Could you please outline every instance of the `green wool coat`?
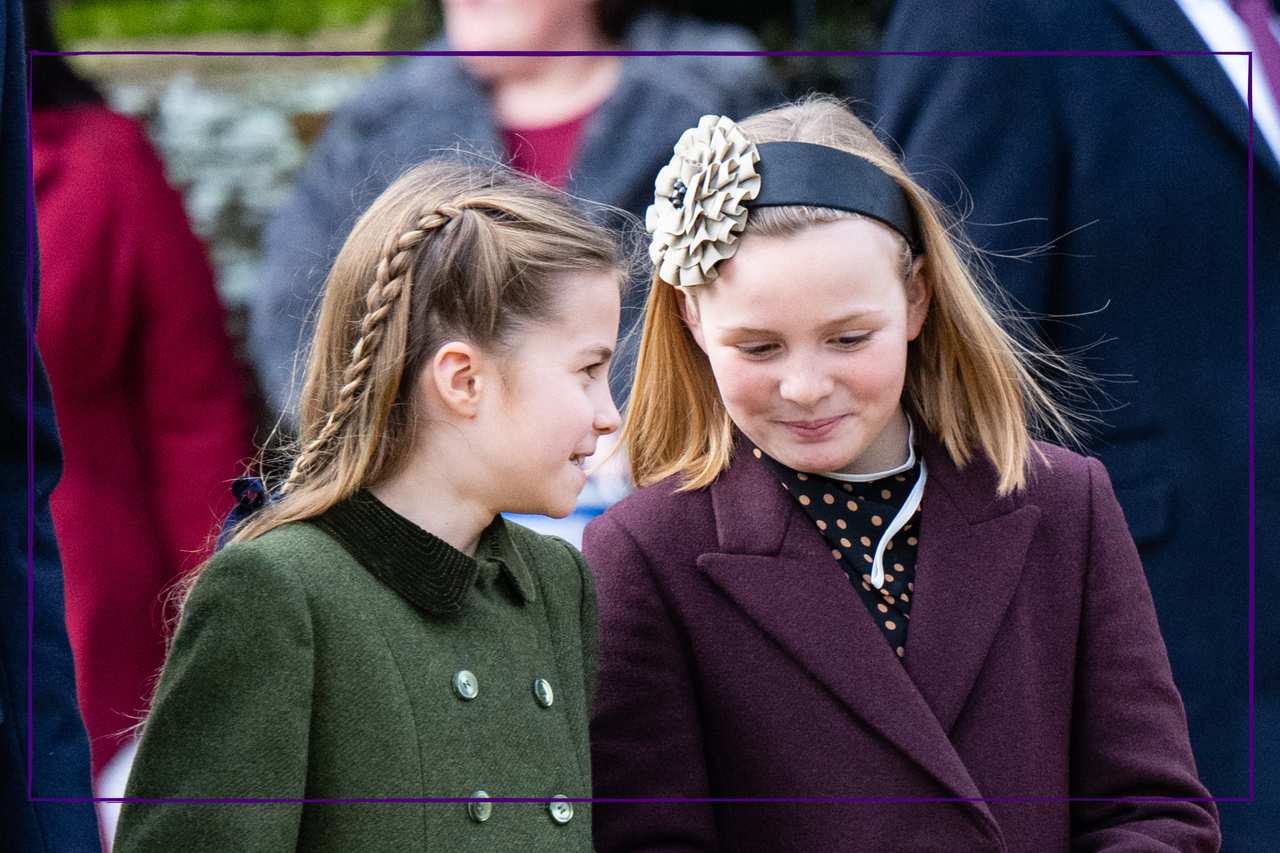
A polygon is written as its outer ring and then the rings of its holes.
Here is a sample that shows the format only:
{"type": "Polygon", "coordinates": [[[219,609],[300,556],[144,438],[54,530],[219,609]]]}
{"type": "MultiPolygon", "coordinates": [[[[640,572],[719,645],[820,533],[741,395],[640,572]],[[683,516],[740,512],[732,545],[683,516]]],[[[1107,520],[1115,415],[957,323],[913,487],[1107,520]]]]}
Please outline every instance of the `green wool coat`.
{"type": "Polygon", "coordinates": [[[126,803],[114,842],[117,853],[189,851],[591,851],[589,803],[549,808],[552,797],[591,797],[587,724],[596,668],[597,599],[587,565],[570,545],[497,518],[483,534],[474,560],[392,512],[363,492],[311,522],[293,523],[217,553],[194,586],[161,678],[125,795],[135,798],[341,800],[495,797],[539,798],[540,802],[491,804],[487,820],[476,820],[474,805],[458,803],[126,803]],[[534,689],[538,678],[551,685],[551,703],[534,689]]]}

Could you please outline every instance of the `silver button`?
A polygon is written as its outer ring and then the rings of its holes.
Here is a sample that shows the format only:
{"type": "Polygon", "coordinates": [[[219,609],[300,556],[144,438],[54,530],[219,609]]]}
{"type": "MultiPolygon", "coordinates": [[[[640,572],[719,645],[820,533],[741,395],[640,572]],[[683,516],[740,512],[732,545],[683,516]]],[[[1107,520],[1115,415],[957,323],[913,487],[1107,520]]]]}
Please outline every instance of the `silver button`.
{"type": "Polygon", "coordinates": [[[461,698],[465,700],[471,700],[477,697],[478,691],[478,682],[475,675],[468,670],[463,669],[457,672],[453,678],[453,687],[456,694],[461,698]]]}
{"type": "MultiPolygon", "coordinates": [[[[474,802],[468,803],[468,815],[476,822],[484,822],[490,818],[492,811],[492,803],[486,801],[484,802],[474,802]]],[[[470,795],[474,799],[488,798],[490,796],[483,790],[478,790],[470,795]]]]}
{"type": "Polygon", "coordinates": [[[548,806],[551,817],[554,822],[561,825],[567,824],[573,818],[573,804],[569,802],[567,797],[563,795],[555,795],[552,799],[548,806]]]}
{"type": "Polygon", "coordinates": [[[538,677],[533,684],[533,690],[536,701],[541,707],[546,708],[551,706],[554,700],[554,694],[551,686],[547,680],[538,677]]]}

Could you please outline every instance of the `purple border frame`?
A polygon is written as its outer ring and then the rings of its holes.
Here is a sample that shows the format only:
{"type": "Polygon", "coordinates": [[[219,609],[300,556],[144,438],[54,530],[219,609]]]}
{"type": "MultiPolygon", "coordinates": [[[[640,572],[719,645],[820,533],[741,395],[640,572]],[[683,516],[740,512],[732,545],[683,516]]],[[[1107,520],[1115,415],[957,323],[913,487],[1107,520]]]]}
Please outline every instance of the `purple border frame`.
{"type": "MultiPolygon", "coordinates": [[[[1248,57],[1247,109],[1250,115],[1247,172],[1247,227],[1248,549],[1249,578],[1248,593],[1248,797],[1196,798],[1190,801],[1227,802],[1254,802],[1255,552],[1254,307],[1254,192],[1253,51],[1142,51],[812,52],[786,51],[737,52],[688,51],[595,51],[601,55],[638,56],[694,55],[699,56],[843,57],[848,56],[986,57],[1130,57],[1235,55],[1248,57]]],[[[475,798],[405,798],[340,800],[324,799],[239,799],[35,798],[30,795],[34,772],[32,651],[34,628],[34,578],[32,569],[34,529],[33,377],[35,326],[33,293],[35,221],[32,139],[30,123],[31,103],[28,91],[28,230],[27,297],[27,423],[28,503],[27,507],[28,595],[27,802],[187,803],[454,803],[477,802],[475,798]]],[[[584,55],[579,51],[401,51],[237,52],[203,51],[73,51],[50,53],[28,50],[28,80],[32,71],[32,57],[39,55],[323,56],[438,56],[442,55],[549,56],[584,55]]],[[[1174,799],[1157,797],[1109,798],[1068,798],[986,797],[978,798],[708,798],[579,799],[568,797],[569,802],[948,802],[1148,802],[1174,799]]],[[[482,802],[549,802],[544,798],[487,798],[482,802]]]]}

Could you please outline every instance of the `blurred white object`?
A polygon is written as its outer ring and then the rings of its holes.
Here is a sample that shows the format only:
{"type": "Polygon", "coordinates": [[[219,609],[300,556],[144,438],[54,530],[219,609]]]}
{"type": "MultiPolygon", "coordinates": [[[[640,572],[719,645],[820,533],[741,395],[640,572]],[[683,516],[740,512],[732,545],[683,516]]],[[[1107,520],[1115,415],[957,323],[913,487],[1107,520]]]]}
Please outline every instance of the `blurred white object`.
{"type": "MultiPolygon", "coordinates": [[[[138,739],[136,738],[123,745],[97,776],[94,786],[94,796],[98,798],[123,798],[130,770],[138,747],[138,739]]],[[[118,802],[96,802],[104,853],[111,853],[112,844],[122,804],[118,802]]]]}

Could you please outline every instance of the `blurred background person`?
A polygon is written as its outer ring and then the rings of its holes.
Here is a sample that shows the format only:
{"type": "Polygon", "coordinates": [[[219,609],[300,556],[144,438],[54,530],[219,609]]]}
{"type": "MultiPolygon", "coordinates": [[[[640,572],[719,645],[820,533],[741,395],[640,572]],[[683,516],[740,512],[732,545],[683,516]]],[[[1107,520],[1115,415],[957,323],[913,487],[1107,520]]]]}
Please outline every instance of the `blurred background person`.
{"type": "Polygon", "coordinates": [[[885,33],[884,51],[1192,51],[1201,55],[1074,57],[882,57],[876,99],[885,136],[905,149],[909,169],[944,201],[970,203],[969,232],[991,255],[996,280],[1041,321],[1045,337],[1066,351],[1084,348],[1089,366],[1112,379],[1107,388],[1113,400],[1090,451],[1106,464],[1141,554],[1186,710],[1200,777],[1215,798],[1250,798],[1250,751],[1257,795],[1270,803],[1221,803],[1223,852],[1270,850],[1280,829],[1275,797],[1280,778],[1280,632],[1266,603],[1276,600],[1280,537],[1274,521],[1280,511],[1280,331],[1275,300],[1280,287],[1280,131],[1273,94],[1280,85],[1275,11],[1267,6],[1254,30],[1222,0],[1086,0],[1068,5],[1046,0],[964,0],[948,4],[901,0],[885,33]],[[1250,713],[1249,485],[1252,472],[1257,482],[1255,703],[1250,713]],[[1254,50],[1251,137],[1246,56],[1209,56],[1208,51],[1254,50]],[[1254,306],[1249,301],[1249,172],[1252,176],[1254,306]],[[1256,468],[1250,471],[1251,414],[1256,468]],[[1248,342],[1253,320],[1252,378],[1248,342]]]}
{"type": "Polygon", "coordinates": [[[47,377],[32,339],[39,291],[39,269],[29,251],[28,115],[26,105],[26,66],[22,7],[18,0],[5,0],[0,17],[0,62],[4,67],[0,90],[0,433],[4,436],[0,448],[0,847],[26,853],[99,853],[98,828],[91,802],[50,802],[32,798],[90,798],[89,747],[76,703],[73,661],[64,624],[62,577],[49,506],[49,494],[59,478],[61,458],[47,377]]]}
{"type": "MultiPolygon", "coordinates": [[[[250,348],[259,379],[271,404],[291,421],[296,400],[295,365],[303,363],[299,342],[308,338],[312,308],[336,251],[358,214],[406,167],[447,148],[502,160],[586,200],[615,206],[642,218],[652,199],[652,176],[666,162],[680,133],[705,113],[748,114],[776,98],[763,57],[597,56],[422,56],[391,66],[334,114],[303,169],[290,201],[267,224],[263,279],[251,305],[250,348]]],[[[760,45],[744,27],[708,23],[655,10],[635,14],[635,5],[613,0],[443,0],[443,33],[421,49],[479,51],[754,50],[760,45]]],[[[623,335],[638,321],[646,294],[640,286],[624,297],[623,335]]],[[[615,399],[623,400],[630,372],[625,358],[612,370],[615,399]]],[[[597,209],[588,213],[621,228],[622,219],[597,209]]]]}
{"type": "MultiPolygon", "coordinates": [[[[80,705],[91,741],[94,777],[101,777],[145,709],[165,652],[167,587],[206,556],[211,537],[232,503],[228,485],[252,455],[250,416],[206,255],[139,124],[108,110],[93,85],[80,77],[58,56],[37,56],[31,73],[32,152],[44,302],[37,338],[52,385],[66,467],[50,502],[64,566],[67,624],[75,660],[80,705]]],[[[45,0],[25,0],[29,49],[56,52],[45,0]]]]}

